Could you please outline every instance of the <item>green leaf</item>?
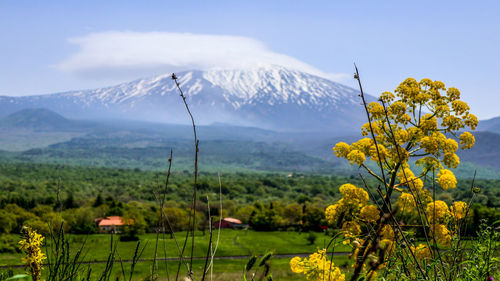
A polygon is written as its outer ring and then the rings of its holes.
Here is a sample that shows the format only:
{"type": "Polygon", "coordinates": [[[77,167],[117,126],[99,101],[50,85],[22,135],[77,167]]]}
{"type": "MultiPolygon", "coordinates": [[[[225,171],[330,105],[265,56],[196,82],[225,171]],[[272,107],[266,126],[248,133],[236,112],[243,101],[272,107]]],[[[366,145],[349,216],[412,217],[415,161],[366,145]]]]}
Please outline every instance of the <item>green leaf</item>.
{"type": "Polygon", "coordinates": [[[19,275],[15,275],[9,278],[5,279],[6,281],[11,280],[23,279],[32,280],[31,277],[31,276],[24,274],[17,274],[19,275]]]}

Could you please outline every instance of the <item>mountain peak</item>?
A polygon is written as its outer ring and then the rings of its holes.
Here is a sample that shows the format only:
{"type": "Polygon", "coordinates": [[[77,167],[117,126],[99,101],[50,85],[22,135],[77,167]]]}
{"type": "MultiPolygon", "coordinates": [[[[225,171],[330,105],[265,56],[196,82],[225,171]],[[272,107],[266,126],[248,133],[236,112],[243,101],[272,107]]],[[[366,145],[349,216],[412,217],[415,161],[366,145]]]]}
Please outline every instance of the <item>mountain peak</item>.
{"type": "MultiPolygon", "coordinates": [[[[357,90],[315,75],[277,65],[260,65],[252,68],[196,70],[175,73],[198,123],[207,124],[218,122],[272,129],[299,131],[303,130],[326,131],[351,129],[354,124],[358,125],[364,122],[357,90]]],[[[0,108],[9,111],[26,107],[43,106],[72,117],[83,118],[111,117],[175,123],[189,123],[183,105],[170,73],[153,77],[134,81],[100,89],[70,92],[51,95],[0,99],[0,108]]]]}

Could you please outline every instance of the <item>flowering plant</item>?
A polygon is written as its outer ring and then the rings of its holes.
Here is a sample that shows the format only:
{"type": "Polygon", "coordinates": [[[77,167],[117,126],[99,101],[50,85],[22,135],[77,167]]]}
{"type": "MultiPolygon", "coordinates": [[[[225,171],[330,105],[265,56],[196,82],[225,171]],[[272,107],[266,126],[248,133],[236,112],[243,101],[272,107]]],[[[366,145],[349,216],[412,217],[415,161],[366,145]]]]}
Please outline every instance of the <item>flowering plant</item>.
{"type": "MultiPolygon", "coordinates": [[[[359,83],[368,122],[361,127],[362,138],[351,144],[339,141],[333,149],[335,155],[364,170],[378,182],[378,187],[360,187],[347,183],[340,187],[341,199],[326,208],[325,215],[330,225],[340,227],[344,238],[343,243],[352,247],[353,268],[351,280],[376,280],[378,272],[380,278],[403,280],[455,280],[452,275],[458,276],[461,269],[459,258],[461,234],[469,209],[469,204],[457,201],[450,206],[444,201],[434,199],[437,184],[444,190],[456,188],[457,180],[451,169],[459,166],[460,160],[456,153],[458,149],[471,149],[476,140],[468,130],[474,130],[478,124],[478,118],[470,113],[469,105],[460,100],[460,91],[452,87],[446,88],[444,82],[427,79],[417,80],[409,78],[402,82],[395,91],[382,93],[377,101],[366,103],[358,73],[354,76],[359,83]],[[423,241],[417,243],[414,234],[418,231],[423,234],[423,241]]],[[[320,274],[310,275],[311,268],[322,270],[322,266],[311,266],[311,259],[293,258],[290,264],[293,272],[306,274],[309,280],[326,280],[320,274]]],[[[328,271],[335,269],[330,263],[328,271]]]]}

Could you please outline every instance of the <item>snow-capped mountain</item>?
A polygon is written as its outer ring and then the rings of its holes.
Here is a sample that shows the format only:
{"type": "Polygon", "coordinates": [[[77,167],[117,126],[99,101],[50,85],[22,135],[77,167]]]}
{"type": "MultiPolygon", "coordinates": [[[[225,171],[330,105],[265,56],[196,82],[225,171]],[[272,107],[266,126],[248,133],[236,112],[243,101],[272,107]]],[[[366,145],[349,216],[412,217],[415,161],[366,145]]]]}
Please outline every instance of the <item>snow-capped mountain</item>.
{"type": "MultiPolygon", "coordinates": [[[[207,124],[218,122],[259,127],[269,129],[293,131],[358,131],[360,124],[366,121],[361,106],[361,101],[356,90],[321,77],[278,66],[267,66],[250,69],[194,71],[176,73],[189,105],[198,124],[207,124]]],[[[91,90],[75,91],[54,94],[19,97],[0,96],[0,111],[3,116],[24,108],[49,108],[67,117],[83,119],[114,118],[131,119],[173,123],[188,123],[189,119],[177,89],[169,74],[146,79],[142,79],[109,87],[91,90]]]]}

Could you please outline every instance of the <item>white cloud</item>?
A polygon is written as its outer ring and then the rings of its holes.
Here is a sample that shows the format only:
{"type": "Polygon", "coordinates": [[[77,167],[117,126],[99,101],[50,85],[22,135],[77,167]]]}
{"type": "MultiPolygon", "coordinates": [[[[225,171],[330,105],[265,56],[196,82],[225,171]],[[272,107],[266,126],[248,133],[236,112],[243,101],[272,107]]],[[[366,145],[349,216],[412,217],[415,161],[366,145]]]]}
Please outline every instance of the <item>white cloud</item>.
{"type": "Polygon", "coordinates": [[[125,32],[112,31],[108,32],[92,33],[82,37],[70,38],[69,42],[79,46],[79,51],[55,66],[61,70],[94,79],[99,78],[108,79],[136,75],[148,75],[155,73],[175,72],[192,69],[233,68],[251,67],[263,64],[275,64],[300,70],[331,79],[337,81],[342,80],[349,76],[344,74],[331,74],[325,73],[310,65],[292,57],[271,51],[260,41],[247,37],[161,32],[125,32]]]}

